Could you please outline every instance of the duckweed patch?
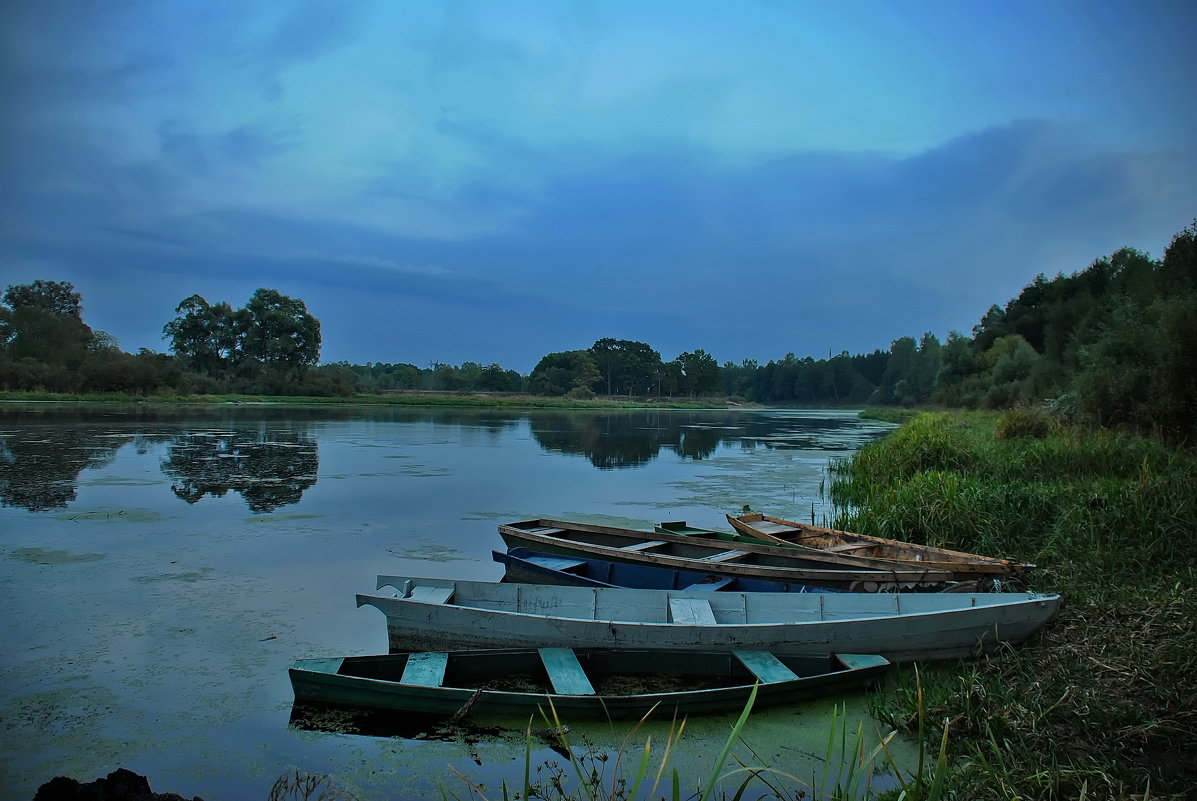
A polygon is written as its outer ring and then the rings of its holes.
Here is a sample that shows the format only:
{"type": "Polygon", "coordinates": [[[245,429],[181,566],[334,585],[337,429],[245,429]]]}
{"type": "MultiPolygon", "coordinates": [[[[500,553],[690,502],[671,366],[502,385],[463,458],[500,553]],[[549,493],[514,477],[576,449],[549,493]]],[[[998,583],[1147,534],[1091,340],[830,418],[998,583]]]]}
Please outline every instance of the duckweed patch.
{"type": "Polygon", "coordinates": [[[34,564],[51,565],[57,565],[98,561],[105,558],[106,554],[90,553],[72,553],[68,551],[32,547],[13,550],[9,554],[18,560],[34,564]]]}

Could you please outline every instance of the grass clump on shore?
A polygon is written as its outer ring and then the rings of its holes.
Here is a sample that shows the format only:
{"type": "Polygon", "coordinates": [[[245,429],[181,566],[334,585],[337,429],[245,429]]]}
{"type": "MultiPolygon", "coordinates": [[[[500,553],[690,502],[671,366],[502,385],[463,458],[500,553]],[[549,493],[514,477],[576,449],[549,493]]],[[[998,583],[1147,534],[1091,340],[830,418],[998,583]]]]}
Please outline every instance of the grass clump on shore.
{"type": "Polygon", "coordinates": [[[1031,411],[1005,413],[924,413],[834,468],[832,495],[838,506],[834,526],[864,533],[1013,558],[1040,565],[1024,579],[1031,589],[1061,593],[1066,603],[1060,615],[1029,643],[973,663],[942,663],[924,666],[918,690],[911,669],[899,669],[897,686],[876,700],[878,716],[908,728],[917,719],[919,690],[930,718],[950,721],[951,791],[966,798],[1182,798],[1197,784],[1197,598],[1197,456],[1136,435],[1061,426],[1031,411]]]}

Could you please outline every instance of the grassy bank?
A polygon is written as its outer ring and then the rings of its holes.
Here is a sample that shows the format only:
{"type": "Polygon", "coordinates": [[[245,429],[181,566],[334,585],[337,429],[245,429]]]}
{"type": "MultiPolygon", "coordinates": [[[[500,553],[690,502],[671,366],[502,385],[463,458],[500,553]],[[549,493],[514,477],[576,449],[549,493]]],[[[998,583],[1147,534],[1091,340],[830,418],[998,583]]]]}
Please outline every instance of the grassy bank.
{"type": "MultiPolygon", "coordinates": [[[[1197,458],[1136,436],[1059,427],[1032,412],[1003,414],[921,413],[889,437],[871,445],[836,467],[832,493],[839,506],[836,527],[1020,559],[1040,565],[1026,580],[1031,589],[1063,593],[1066,607],[1032,642],[981,661],[925,665],[919,672],[928,719],[949,722],[948,748],[953,767],[948,786],[961,798],[1185,798],[1197,784],[1197,605],[1194,581],[1197,559],[1197,458]]],[[[877,697],[877,715],[900,727],[915,728],[919,703],[914,669],[899,669],[897,684],[877,697]]]]}
{"type": "Polygon", "coordinates": [[[621,409],[626,408],[678,409],[701,408],[727,408],[723,399],[696,400],[632,400],[616,398],[596,398],[587,400],[519,394],[459,393],[411,393],[361,394],[344,397],[237,395],[199,395],[165,394],[142,396],[117,393],[61,393],[0,391],[0,401],[51,402],[96,402],[186,404],[265,404],[318,406],[323,405],[364,405],[481,408],[621,409]]]}

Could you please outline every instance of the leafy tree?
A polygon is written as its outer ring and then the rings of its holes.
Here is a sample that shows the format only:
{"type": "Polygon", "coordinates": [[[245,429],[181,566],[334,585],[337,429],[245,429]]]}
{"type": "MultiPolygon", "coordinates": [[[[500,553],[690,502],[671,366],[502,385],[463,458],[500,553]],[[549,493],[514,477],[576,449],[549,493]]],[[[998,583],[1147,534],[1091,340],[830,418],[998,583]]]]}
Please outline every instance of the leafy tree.
{"type": "Polygon", "coordinates": [[[911,405],[917,401],[911,381],[917,354],[917,346],[913,337],[901,337],[891,342],[890,357],[878,391],[879,401],[883,404],[894,404],[911,405]]]}
{"type": "Polygon", "coordinates": [[[186,298],[175,309],[176,317],[163,327],[163,336],[170,341],[172,352],[187,359],[193,368],[206,375],[228,377],[237,372],[242,390],[283,394],[299,390],[295,373],[318,362],[321,341],[320,322],[308,312],[303,301],[285,296],[275,290],[262,288],[255,291],[244,308],[235,310],[226,302],[211,304],[198,294],[186,298]],[[254,387],[244,382],[257,382],[254,387]]]}
{"type": "Polygon", "coordinates": [[[209,373],[225,373],[240,360],[243,354],[243,340],[248,319],[243,311],[235,312],[228,303],[223,302],[212,305],[200,295],[196,294],[183,300],[175,309],[177,317],[164,326],[163,336],[170,340],[173,352],[190,360],[196,369],[209,373]]]}
{"type": "Polygon", "coordinates": [[[29,284],[8,286],[3,297],[5,304],[13,309],[37,309],[49,315],[57,317],[70,316],[81,319],[81,297],[70,282],[45,281],[39,279],[29,284]]]}
{"type": "Polygon", "coordinates": [[[71,371],[77,370],[84,361],[93,338],[93,331],[82,321],[80,296],[70,283],[38,280],[30,284],[9,286],[3,296],[5,306],[0,306],[0,353],[15,361],[29,359],[42,364],[59,366],[71,371]]]}
{"type": "Polygon", "coordinates": [[[642,389],[646,392],[654,385],[657,373],[662,371],[661,355],[645,343],[634,341],[605,338],[596,341],[589,350],[594,363],[605,380],[608,395],[625,394],[630,395],[642,389]]]}
{"type": "Polygon", "coordinates": [[[297,368],[316,364],[319,358],[321,343],[320,322],[309,313],[303,301],[285,296],[275,290],[260,288],[254,292],[244,310],[243,329],[243,350],[247,357],[255,359],[267,365],[283,365],[297,368]]]}
{"type": "Polygon", "coordinates": [[[680,373],[681,381],[680,388],[691,395],[696,395],[715,392],[719,391],[722,384],[720,369],[715,359],[703,350],[699,349],[692,352],[684,352],[676,358],[675,363],[680,373]]]}
{"type": "Polygon", "coordinates": [[[591,391],[603,379],[590,352],[585,350],[575,350],[548,354],[540,360],[533,370],[529,378],[529,390],[535,394],[558,396],[564,395],[576,389],[582,391],[591,391]]]}

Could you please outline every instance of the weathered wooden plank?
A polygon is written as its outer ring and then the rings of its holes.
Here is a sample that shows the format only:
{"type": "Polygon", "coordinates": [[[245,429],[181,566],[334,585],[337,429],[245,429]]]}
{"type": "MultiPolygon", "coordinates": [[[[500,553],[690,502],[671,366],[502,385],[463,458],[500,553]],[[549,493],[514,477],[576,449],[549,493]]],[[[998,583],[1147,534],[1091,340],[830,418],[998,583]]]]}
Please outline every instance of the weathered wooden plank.
{"type": "Polygon", "coordinates": [[[717,591],[736,580],[733,576],[724,576],[715,581],[709,581],[696,583],[683,588],[688,591],[717,591]]]}
{"type": "Polygon", "coordinates": [[[717,623],[713,610],[709,602],[704,599],[680,598],[669,598],[669,604],[672,622],[688,625],[705,625],[717,623]]]}
{"type": "Polygon", "coordinates": [[[796,679],[797,675],[778,659],[775,655],[768,651],[758,650],[737,650],[733,652],[738,660],[763,683],[786,681],[796,679]]]}
{"type": "Polygon", "coordinates": [[[664,541],[656,540],[654,541],[647,541],[624,546],[622,546],[617,550],[624,551],[630,551],[634,552],[649,549],[666,544],[664,541]]]}
{"type": "Polygon", "coordinates": [[[564,695],[594,695],[595,691],[579,662],[573,650],[569,648],[540,648],[539,653],[555,692],[564,695]]]}
{"type": "Polygon", "coordinates": [[[411,589],[410,594],[408,598],[412,600],[436,604],[447,602],[452,596],[454,591],[453,587],[418,585],[411,589]]]}
{"type": "Polygon", "coordinates": [[[710,556],[702,557],[702,561],[707,562],[725,562],[745,556],[746,552],[742,550],[727,550],[710,556]]]}
{"type": "Polygon", "coordinates": [[[447,664],[448,653],[442,652],[418,652],[409,655],[401,677],[401,683],[433,687],[441,686],[443,682],[447,664]]]}

